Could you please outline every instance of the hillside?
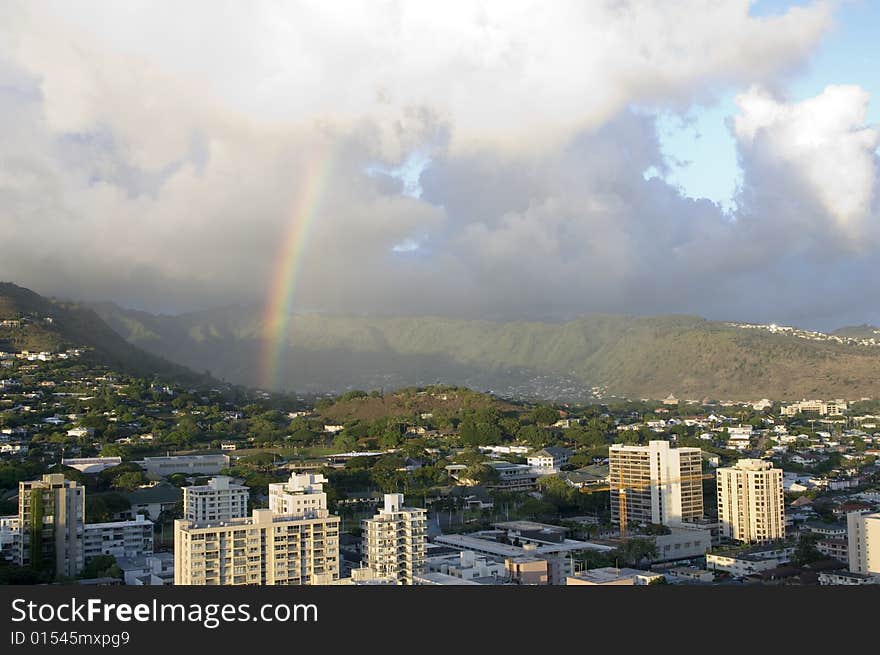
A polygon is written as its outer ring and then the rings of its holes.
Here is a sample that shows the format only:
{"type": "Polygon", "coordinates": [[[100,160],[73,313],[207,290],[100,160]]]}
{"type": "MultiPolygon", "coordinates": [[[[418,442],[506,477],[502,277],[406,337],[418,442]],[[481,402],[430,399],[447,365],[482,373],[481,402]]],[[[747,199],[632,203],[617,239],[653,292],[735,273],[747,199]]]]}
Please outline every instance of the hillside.
{"type": "Polygon", "coordinates": [[[69,348],[85,347],[89,349],[85,356],[93,361],[135,375],[150,376],[156,374],[166,377],[184,380],[194,380],[202,378],[184,367],[142,350],[124,339],[104,322],[92,308],[76,304],[49,300],[29,290],[10,283],[0,282],[0,320],[12,321],[11,325],[0,325],[0,351],[19,352],[23,350],[55,352],[69,348]]]}
{"type": "Polygon", "coordinates": [[[353,392],[343,396],[330,404],[318,408],[318,413],[325,419],[342,422],[356,419],[362,421],[373,421],[387,417],[409,417],[425,413],[450,416],[457,415],[466,410],[479,410],[493,408],[501,412],[516,411],[522,409],[488,395],[463,388],[438,386],[421,389],[402,389],[386,394],[360,395],[353,392]]]}
{"type": "Polygon", "coordinates": [[[831,333],[836,336],[860,339],[880,339],[880,327],[866,324],[856,326],[850,326],[841,328],[831,333]]]}
{"type": "MultiPolygon", "coordinates": [[[[880,396],[880,348],[830,341],[815,341],[759,330],[749,330],[692,316],[635,317],[614,315],[585,317],[566,323],[498,322],[427,317],[368,317],[301,315],[293,316],[287,334],[287,350],[281,365],[281,388],[300,391],[338,391],[447,383],[512,396],[566,399],[586,396],[592,387],[600,387],[604,395],[661,398],[672,392],[679,398],[714,398],[733,399],[880,396]]],[[[255,386],[267,385],[258,371],[263,345],[259,310],[236,307],[178,316],[156,316],[104,304],[95,308],[106,322],[128,340],[149,351],[196,370],[209,370],[228,381],[255,386]]]]}

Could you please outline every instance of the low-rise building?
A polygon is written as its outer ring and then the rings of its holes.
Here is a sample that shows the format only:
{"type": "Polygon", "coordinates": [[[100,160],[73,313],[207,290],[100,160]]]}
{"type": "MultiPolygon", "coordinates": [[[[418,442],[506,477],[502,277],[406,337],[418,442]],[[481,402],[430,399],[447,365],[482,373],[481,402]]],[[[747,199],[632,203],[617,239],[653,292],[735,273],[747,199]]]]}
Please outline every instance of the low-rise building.
{"type": "Polygon", "coordinates": [[[138,463],[149,474],[161,477],[165,477],[175,473],[183,473],[189,475],[217,475],[224,469],[229,467],[230,459],[227,454],[207,454],[205,455],[189,455],[146,457],[138,463]]]}
{"type": "Polygon", "coordinates": [[[127,558],[128,557],[117,558],[117,565],[123,573],[123,578],[126,585],[135,586],[163,586],[174,585],[174,554],[166,552],[127,558]]]}
{"type": "Polygon", "coordinates": [[[506,576],[505,564],[487,557],[477,555],[472,551],[461,551],[458,553],[426,557],[425,562],[425,570],[429,573],[435,572],[467,580],[473,580],[483,583],[488,580],[499,582],[504,580],[506,576]]]}
{"type": "Polygon", "coordinates": [[[713,582],[715,574],[711,571],[691,566],[685,566],[681,567],[674,567],[662,571],[668,582],[673,583],[696,584],[700,583],[705,584],[713,582]]]}
{"type": "Polygon", "coordinates": [[[558,473],[565,464],[567,464],[573,452],[567,448],[557,447],[547,447],[530,454],[527,458],[527,462],[538,475],[550,475],[558,473]]]}
{"type": "Polygon", "coordinates": [[[74,468],[85,474],[96,474],[108,468],[120,465],[122,462],[122,457],[101,457],[79,458],[65,458],[61,460],[62,465],[74,468]]]}
{"type": "Polygon", "coordinates": [[[874,585],[880,584],[880,576],[876,575],[846,571],[827,571],[819,573],[818,578],[820,585],[842,585],[851,586],[874,585]]]}
{"type": "Polygon", "coordinates": [[[567,577],[565,585],[572,586],[580,585],[589,586],[626,586],[647,585],[663,581],[664,575],[653,572],[629,568],[602,567],[575,573],[567,577]]]}
{"type": "Polygon", "coordinates": [[[133,520],[88,524],[84,525],[84,558],[86,563],[99,555],[112,555],[116,557],[135,557],[153,554],[153,536],[154,524],[143,516],[139,515],[133,520]]]}
{"type": "Polygon", "coordinates": [[[723,571],[735,576],[742,577],[777,568],[790,562],[795,549],[791,547],[768,549],[753,549],[741,552],[712,552],[706,553],[706,568],[715,571],[723,571]]]}

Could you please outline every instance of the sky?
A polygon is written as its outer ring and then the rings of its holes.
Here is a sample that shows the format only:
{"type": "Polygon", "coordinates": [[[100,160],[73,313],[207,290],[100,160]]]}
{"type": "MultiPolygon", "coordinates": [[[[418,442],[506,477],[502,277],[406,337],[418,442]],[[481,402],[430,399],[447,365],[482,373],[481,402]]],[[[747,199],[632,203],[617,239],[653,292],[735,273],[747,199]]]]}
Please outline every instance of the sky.
{"type": "Polygon", "coordinates": [[[408,3],[390,0],[324,2],[8,1],[0,5],[0,277],[44,294],[172,313],[236,304],[342,313],[443,315],[504,320],[563,320],[587,313],[695,314],[714,319],[787,324],[822,330],[880,320],[876,274],[880,270],[878,176],[880,137],[880,4],[868,1],[631,0],[408,3]]]}

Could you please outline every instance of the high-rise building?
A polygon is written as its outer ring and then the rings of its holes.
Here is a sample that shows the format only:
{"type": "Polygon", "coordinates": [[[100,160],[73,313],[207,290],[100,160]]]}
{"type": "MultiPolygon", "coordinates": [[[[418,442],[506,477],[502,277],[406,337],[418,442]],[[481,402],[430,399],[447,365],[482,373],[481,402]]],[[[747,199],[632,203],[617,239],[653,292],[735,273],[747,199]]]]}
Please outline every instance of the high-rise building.
{"type": "Polygon", "coordinates": [[[339,517],[330,515],[326,509],[317,511],[313,517],[278,515],[267,509],[254,510],[251,517],[201,523],[182,519],[175,521],[174,585],[307,585],[339,579],[339,517]]]}
{"type": "Polygon", "coordinates": [[[783,486],[783,470],[773,467],[772,463],[764,460],[740,459],[733,467],[719,468],[717,472],[717,487],[718,517],[721,535],[742,542],[764,542],[785,538],[785,526],[783,486]]]}
{"type": "Polygon", "coordinates": [[[858,573],[872,575],[880,575],[880,513],[869,514],[860,512],[852,512],[847,514],[849,571],[853,573],[858,573]]]}
{"type": "Polygon", "coordinates": [[[66,480],[62,473],[43,475],[40,480],[19,482],[19,511],[18,516],[20,529],[19,550],[16,563],[21,566],[28,566],[38,569],[53,567],[57,576],[75,576],[81,572],[84,566],[84,543],[85,489],[74,481],[66,480]]]}
{"type": "Polygon", "coordinates": [[[413,585],[413,576],[423,572],[425,563],[426,543],[426,510],[421,508],[403,507],[403,494],[384,494],[384,506],[373,518],[362,520],[363,532],[364,565],[372,570],[380,577],[388,577],[398,580],[398,584],[413,585]]]}
{"type": "Polygon", "coordinates": [[[612,524],[620,522],[621,501],[619,491],[623,488],[626,498],[626,512],[627,522],[639,522],[672,525],[700,520],[703,516],[702,471],[702,454],[699,448],[672,448],[666,440],[651,440],[647,446],[615,444],[609,448],[609,472],[612,524]]]}
{"type": "Polygon", "coordinates": [[[247,507],[249,493],[249,487],[232,483],[232,478],[225,476],[219,476],[211,479],[204,485],[189,486],[183,488],[183,518],[195,522],[221,521],[248,516],[247,507]]]}
{"type": "Polygon", "coordinates": [[[323,484],[327,482],[326,478],[321,474],[310,473],[300,474],[293,473],[287,482],[269,484],[269,509],[279,515],[286,515],[310,517],[327,508],[327,495],[323,489],[323,484]]]}

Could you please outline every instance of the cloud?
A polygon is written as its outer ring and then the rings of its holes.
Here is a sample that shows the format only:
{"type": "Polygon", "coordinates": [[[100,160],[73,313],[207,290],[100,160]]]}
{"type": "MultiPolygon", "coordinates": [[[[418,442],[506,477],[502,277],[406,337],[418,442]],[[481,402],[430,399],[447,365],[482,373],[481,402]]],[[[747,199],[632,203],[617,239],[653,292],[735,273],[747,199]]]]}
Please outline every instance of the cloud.
{"type": "Polygon", "coordinates": [[[799,179],[805,191],[814,197],[836,224],[836,228],[854,237],[875,226],[865,224],[870,220],[878,174],[875,150],[880,146],[880,130],[865,125],[869,94],[858,86],[828,86],[821,94],[803,101],[788,103],[778,100],[761,88],[753,87],[736,98],[741,113],[735,118],[734,130],[744,157],[766,170],[779,169],[799,179]]]}
{"type": "Polygon", "coordinates": [[[828,240],[828,229],[865,236],[876,222],[874,130],[862,127],[866,97],[858,88],[831,88],[813,100],[792,104],[777,92],[782,80],[803,65],[832,22],[832,4],[819,2],[772,17],[753,18],[747,2],[454,2],[440,10],[421,3],[255,3],[247,7],[212,3],[4,3],[0,18],[0,276],[45,292],[170,312],[237,302],[262,302],[317,162],[331,152],[298,270],[296,307],[332,311],[449,314],[503,318],[564,317],[588,311],[691,312],[727,317],[824,320],[852,300],[874,260],[845,238],[828,240]],[[658,147],[655,111],[684,109],[731,86],[744,89],[735,126],[744,173],[740,213],[732,220],[709,201],[688,199],[647,170],[663,173],[668,165],[658,147]],[[845,269],[849,285],[824,281],[831,265],[845,269]],[[810,296],[818,283],[827,294],[819,301],[810,296]]]}

